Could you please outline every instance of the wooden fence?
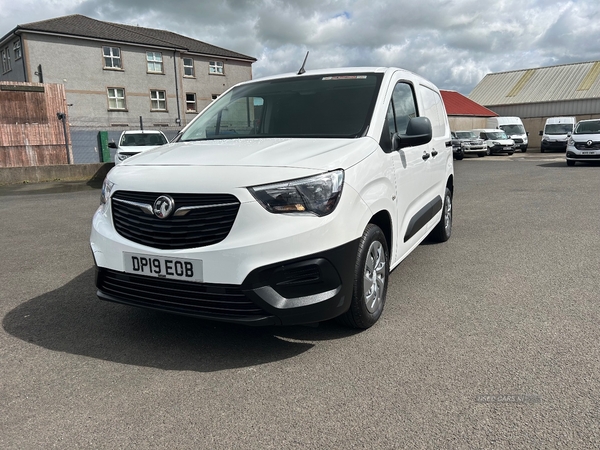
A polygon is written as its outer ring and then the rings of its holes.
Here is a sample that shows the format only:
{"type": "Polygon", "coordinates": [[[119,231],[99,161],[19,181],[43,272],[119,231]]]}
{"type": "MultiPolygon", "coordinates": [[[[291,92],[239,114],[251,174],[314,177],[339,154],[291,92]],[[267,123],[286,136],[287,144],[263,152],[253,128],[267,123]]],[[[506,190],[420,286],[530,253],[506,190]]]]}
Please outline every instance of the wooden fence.
{"type": "Polygon", "coordinates": [[[70,146],[65,144],[65,133],[69,142],[70,132],[67,115],[63,121],[57,114],[68,114],[64,84],[48,84],[17,82],[0,82],[0,167],[19,167],[66,164],[72,161],[70,146]]]}

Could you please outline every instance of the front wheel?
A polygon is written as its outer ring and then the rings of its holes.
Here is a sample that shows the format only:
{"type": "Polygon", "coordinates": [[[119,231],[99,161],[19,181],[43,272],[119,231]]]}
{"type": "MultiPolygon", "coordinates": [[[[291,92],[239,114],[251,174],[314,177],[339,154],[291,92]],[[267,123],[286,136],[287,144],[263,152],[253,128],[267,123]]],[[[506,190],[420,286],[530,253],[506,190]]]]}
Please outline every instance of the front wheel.
{"type": "Polygon", "coordinates": [[[492,153],[489,147],[488,147],[486,151],[486,155],[489,156],[492,154],[492,153]]]}
{"type": "Polygon", "coordinates": [[[445,242],[450,238],[452,229],[452,217],[453,213],[452,202],[452,191],[447,187],[445,191],[445,199],[444,197],[442,216],[440,220],[436,226],[430,234],[430,238],[437,242],[445,242]]]}
{"type": "Polygon", "coordinates": [[[366,329],[375,324],[383,312],[386,296],[389,271],[389,253],[387,241],[381,229],[373,224],[369,224],[364,231],[359,243],[357,258],[355,263],[353,293],[349,310],[338,318],[343,324],[354,328],[366,329]]]}
{"type": "Polygon", "coordinates": [[[568,166],[574,166],[576,161],[572,160],[566,160],[567,167],[568,166]]]}

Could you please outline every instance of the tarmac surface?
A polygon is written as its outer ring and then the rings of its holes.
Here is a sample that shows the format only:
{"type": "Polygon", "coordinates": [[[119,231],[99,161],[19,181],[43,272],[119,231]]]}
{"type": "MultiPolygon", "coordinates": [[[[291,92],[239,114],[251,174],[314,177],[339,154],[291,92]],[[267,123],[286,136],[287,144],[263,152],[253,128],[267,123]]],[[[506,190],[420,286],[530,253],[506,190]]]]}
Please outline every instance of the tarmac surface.
{"type": "Polygon", "coordinates": [[[385,312],[378,324],[362,333],[328,322],[314,326],[252,328],[204,321],[103,302],[95,296],[93,260],[89,248],[90,220],[99,203],[99,188],[85,183],[54,182],[0,187],[0,320],[0,449],[93,448],[263,449],[548,448],[597,448],[600,441],[600,300],[598,273],[600,266],[600,165],[567,167],[561,154],[517,153],[512,156],[470,157],[455,162],[454,232],[448,243],[420,245],[391,275],[385,312]]]}

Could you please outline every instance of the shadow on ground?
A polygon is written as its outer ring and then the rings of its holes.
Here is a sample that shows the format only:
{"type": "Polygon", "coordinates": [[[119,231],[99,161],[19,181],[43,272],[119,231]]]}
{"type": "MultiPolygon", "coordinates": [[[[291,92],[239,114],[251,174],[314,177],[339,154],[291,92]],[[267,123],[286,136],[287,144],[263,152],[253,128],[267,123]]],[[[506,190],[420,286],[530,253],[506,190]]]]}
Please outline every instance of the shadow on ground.
{"type": "Polygon", "coordinates": [[[331,322],[323,323],[316,327],[297,326],[291,327],[262,327],[258,328],[214,322],[114,304],[96,299],[94,283],[94,268],[86,271],[60,288],[32,299],[16,307],[3,318],[2,325],[6,332],[17,338],[51,350],[132,365],[153,367],[168,370],[185,370],[207,372],[252,366],[294,357],[311,349],[316,341],[342,338],[357,333],[331,322]]]}

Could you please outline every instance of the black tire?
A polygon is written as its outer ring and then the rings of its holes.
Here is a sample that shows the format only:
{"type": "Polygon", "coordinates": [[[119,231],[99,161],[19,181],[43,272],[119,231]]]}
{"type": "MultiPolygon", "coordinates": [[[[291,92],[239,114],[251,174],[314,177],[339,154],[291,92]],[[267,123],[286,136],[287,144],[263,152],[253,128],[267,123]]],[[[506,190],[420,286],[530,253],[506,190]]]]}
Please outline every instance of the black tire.
{"type": "Polygon", "coordinates": [[[458,155],[455,155],[455,159],[458,160],[462,160],[464,156],[465,155],[460,154],[456,154],[458,155]]]}
{"type": "Polygon", "coordinates": [[[382,314],[385,303],[389,274],[389,253],[387,241],[383,233],[379,227],[373,224],[368,224],[360,240],[355,266],[353,292],[350,308],[347,312],[338,317],[338,321],[347,326],[360,329],[366,329],[374,325],[382,314]]]}
{"type": "Polygon", "coordinates": [[[488,156],[492,155],[492,153],[489,147],[488,147],[486,151],[486,156],[488,156]]]}
{"type": "Polygon", "coordinates": [[[545,151],[545,150],[543,147],[540,149],[541,153],[544,153],[545,151]]]}
{"type": "Polygon", "coordinates": [[[484,152],[479,153],[477,155],[478,157],[482,157],[486,156],[486,153],[484,152]]]}
{"type": "Polygon", "coordinates": [[[445,191],[445,195],[442,210],[442,216],[439,222],[429,235],[430,239],[436,242],[446,242],[450,238],[452,230],[452,216],[453,212],[452,199],[452,191],[447,187],[445,191]]]}
{"type": "Polygon", "coordinates": [[[574,166],[576,161],[572,160],[566,160],[567,167],[568,166],[574,166]]]}
{"type": "Polygon", "coordinates": [[[523,148],[521,150],[522,153],[526,153],[527,151],[527,147],[523,148]]]}
{"type": "Polygon", "coordinates": [[[509,151],[508,156],[512,156],[514,153],[515,152],[510,152],[509,151]]]}

